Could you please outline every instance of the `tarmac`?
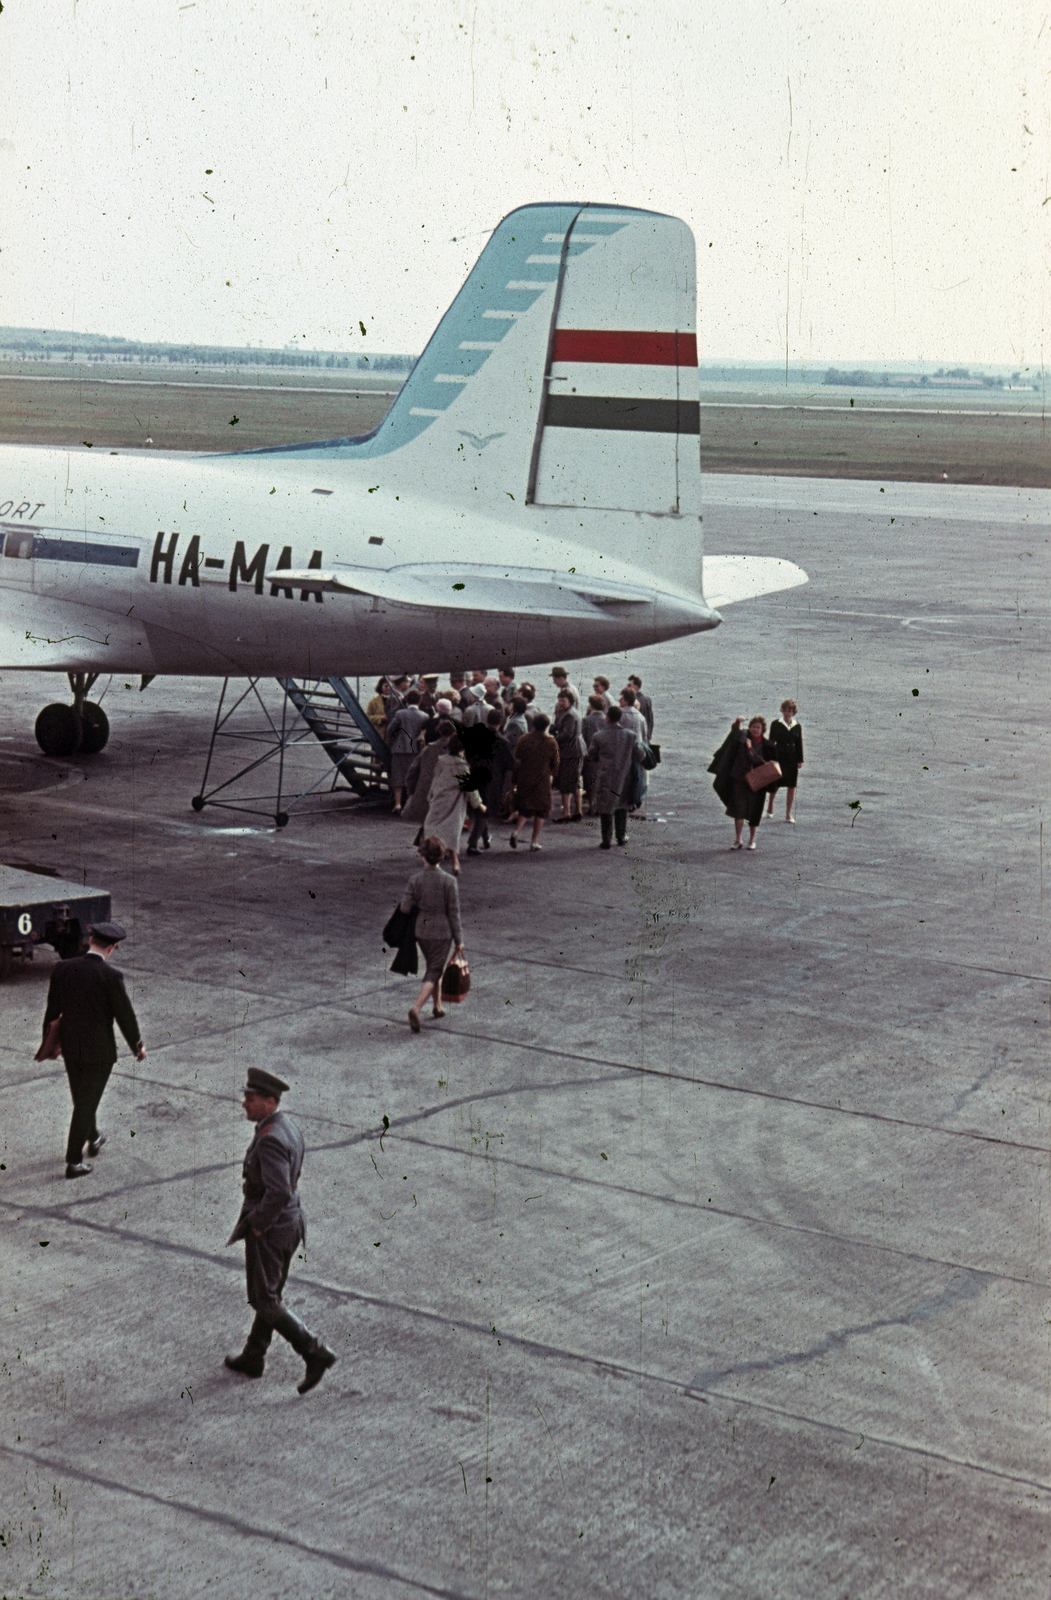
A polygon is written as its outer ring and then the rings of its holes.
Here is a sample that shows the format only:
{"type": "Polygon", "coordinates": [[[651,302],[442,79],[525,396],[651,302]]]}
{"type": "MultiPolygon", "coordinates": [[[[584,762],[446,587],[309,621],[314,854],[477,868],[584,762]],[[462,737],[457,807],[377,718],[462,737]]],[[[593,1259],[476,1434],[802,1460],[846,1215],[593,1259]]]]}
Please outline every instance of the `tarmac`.
{"type": "Polygon", "coordinates": [[[379,933],[414,863],[410,826],[328,797],[275,831],[260,818],[188,806],[199,786],[219,685],[203,680],[108,685],[112,738],[101,756],[49,763],[34,749],[32,719],[65,682],[13,674],[0,681],[2,859],[107,889],[131,935],[119,954],[150,1054],[140,1065],[122,1048],[99,1118],[109,1138],[90,1178],[67,1184],[61,1161],[70,1103],[60,1064],[34,1064],[52,955],[17,969],[2,991],[3,1432],[0,1436],[0,1587],[6,1597],[538,1597],[740,1597],[1048,1596],[1051,1469],[1049,970],[1043,834],[1048,791],[1049,499],[1046,491],[721,476],[707,479],[706,549],[785,556],[810,572],[808,587],[730,608],[717,632],[611,660],[570,664],[576,683],[638,671],[654,700],[663,759],[625,850],[597,851],[597,825],[547,828],[539,856],[507,849],[505,827],[460,879],[471,995],[415,1037],[405,1021],[416,983],[392,976],[379,933]],[[224,1248],[239,1206],[244,1070],[253,1063],[287,1074],[308,1150],[302,1185],[309,1235],[285,1299],[340,1355],[318,1389],[299,1398],[300,1362],[279,1340],[260,1383],[223,1370],[248,1328],[241,1247],[224,1248]],[[764,821],[755,853],[738,852],[705,768],[735,714],[773,716],[786,694],[798,700],[806,745],[796,826],[764,821]]]}

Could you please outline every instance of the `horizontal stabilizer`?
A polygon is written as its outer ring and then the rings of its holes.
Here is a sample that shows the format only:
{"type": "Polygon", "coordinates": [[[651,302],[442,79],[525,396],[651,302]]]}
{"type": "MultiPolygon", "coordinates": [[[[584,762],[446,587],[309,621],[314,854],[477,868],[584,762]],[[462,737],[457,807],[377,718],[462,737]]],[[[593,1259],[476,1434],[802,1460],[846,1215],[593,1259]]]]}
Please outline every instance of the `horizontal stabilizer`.
{"type": "Polygon", "coordinates": [[[731,604],[803,585],[809,581],[808,574],[792,562],[778,558],[741,555],[705,556],[703,567],[705,601],[716,611],[731,604]]]}
{"type": "Polygon", "coordinates": [[[490,567],[448,563],[426,563],[387,570],[345,567],[331,570],[279,568],[265,573],[267,583],[306,591],[365,595],[395,603],[426,608],[568,617],[623,614],[622,609],[654,604],[655,592],[625,584],[582,578],[578,583],[551,570],[490,567]]]}

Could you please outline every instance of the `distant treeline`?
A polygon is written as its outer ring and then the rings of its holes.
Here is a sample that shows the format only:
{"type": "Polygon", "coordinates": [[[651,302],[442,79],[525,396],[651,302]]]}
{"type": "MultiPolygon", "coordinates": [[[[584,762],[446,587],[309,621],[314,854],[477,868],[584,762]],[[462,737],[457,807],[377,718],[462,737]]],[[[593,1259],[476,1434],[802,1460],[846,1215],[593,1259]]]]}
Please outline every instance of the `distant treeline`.
{"type": "Polygon", "coordinates": [[[302,368],[306,367],[383,372],[408,372],[416,359],[407,355],[374,355],[304,350],[296,348],[274,349],[144,342],[117,337],[79,333],[72,335],[58,331],[5,328],[0,329],[0,356],[42,360],[155,363],[178,365],[232,367],[245,365],[302,368]]]}
{"type": "Polygon", "coordinates": [[[860,370],[841,370],[831,366],[825,373],[822,382],[827,385],[847,386],[852,388],[873,387],[924,387],[1003,388],[1009,381],[1017,383],[1021,377],[1019,373],[1013,373],[1010,381],[1004,378],[972,373],[968,368],[958,367],[948,369],[940,368],[933,374],[878,372],[860,370]]]}

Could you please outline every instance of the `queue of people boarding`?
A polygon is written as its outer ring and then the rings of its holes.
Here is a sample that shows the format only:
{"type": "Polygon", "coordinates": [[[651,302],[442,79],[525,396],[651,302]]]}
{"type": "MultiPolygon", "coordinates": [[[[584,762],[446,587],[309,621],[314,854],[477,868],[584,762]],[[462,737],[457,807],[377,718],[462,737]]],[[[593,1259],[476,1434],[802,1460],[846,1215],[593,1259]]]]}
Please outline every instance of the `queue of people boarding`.
{"type": "MultiPolygon", "coordinates": [[[[628,820],[644,820],[648,774],[661,758],[654,737],[654,707],[636,673],[617,692],[605,675],[596,676],[586,697],[560,664],[551,669],[551,711],[540,708],[537,686],[510,669],[453,674],[444,686],[438,673],[378,680],[366,714],[389,745],[393,815],[417,827],[413,842],[421,861],[397,908],[408,929],[393,970],[416,974],[417,947],[425,959],[420,991],[408,1017],[416,1033],[429,1002],[432,1019],[444,1018],[451,971],[459,985],[469,980],[457,889],[462,859],[491,849],[502,826],[511,850],[542,851],[545,824],[574,826],[590,816],[600,823],[598,848],[608,851],[629,843],[628,820]]],[[[785,822],[792,823],[803,750],[797,703],[787,698],[769,729],[765,717],[737,718],[711,763],[715,790],[736,827],[732,850],[755,849],[760,821],[773,815],[776,793],[786,790],[785,822]]]]}
{"type": "Polygon", "coordinates": [[[551,710],[542,710],[535,683],[517,680],[514,669],[451,674],[448,685],[440,686],[438,673],[379,680],[366,707],[367,716],[389,746],[393,815],[420,825],[417,839],[440,838],[450,872],[459,875],[462,855],[475,856],[492,846],[497,825],[508,823],[510,848],[539,852],[544,826],[580,823],[589,815],[603,819],[601,847],[627,843],[627,816],[643,820],[648,771],[660,758],[653,741],[654,708],[636,673],[616,695],[605,675],[596,676],[586,697],[571,680],[564,666],[551,669],[551,710]]]}

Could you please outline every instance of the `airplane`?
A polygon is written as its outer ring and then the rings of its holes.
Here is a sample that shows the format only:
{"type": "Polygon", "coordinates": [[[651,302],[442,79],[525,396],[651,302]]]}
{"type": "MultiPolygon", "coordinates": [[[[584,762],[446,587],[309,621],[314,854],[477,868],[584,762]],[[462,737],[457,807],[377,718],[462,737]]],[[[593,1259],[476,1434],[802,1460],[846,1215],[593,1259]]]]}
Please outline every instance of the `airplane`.
{"type": "Polygon", "coordinates": [[[102,749],[109,731],[105,713],[86,696],[98,674],[183,675],[320,677],[384,674],[392,662],[437,662],[450,670],[485,663],[531,664],[633,649],[717,627],[724,605],[807,582],[803,569],[775,558],[720,556],[703,563],[694,239],[682,219],[637,208],[583,204],[527,204],[501,221],[379,427],[367,435],[207,456],[91,455],[39,447],[0,446],[0,669],[68,673],[74,703],[48,705],[37,719],[37,740],[50,756],[102,749]]]}

